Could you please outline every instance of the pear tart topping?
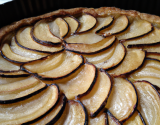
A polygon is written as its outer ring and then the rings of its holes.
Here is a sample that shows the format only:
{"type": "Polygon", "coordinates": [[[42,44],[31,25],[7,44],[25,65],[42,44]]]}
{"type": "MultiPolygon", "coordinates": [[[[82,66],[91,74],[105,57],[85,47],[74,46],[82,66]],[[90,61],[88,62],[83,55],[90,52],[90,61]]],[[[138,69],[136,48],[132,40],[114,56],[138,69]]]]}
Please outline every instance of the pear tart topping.
{"type": "MultiPolygon", "coordinates": [[[[8,30],[4,31],[6,34],[1,41],[0,70],[0,125],[17,125],[21,124],[26,125],[48,125],[52,124],[57,125],[74,125],[78,124],[91,125],[146,125],[158,125],[160,122],[160,100],[159,96],[160,88],[160,34],[159,25],[152,22],[148,16],[142,16],[138,13],[130,11],[120,11],[111,9],[98,11],[93,9],[86,10],[82,12],[78,11],[74,12],[64,10],[53,13],[42,18],[38,17],[30,23],[31,19],[27,24],[18,26],[15,31],[8,33],[8,30]]],[[[12,29],[19,24],[14,23],[12,29]]],[[[2,28],[0,35],[4,32],[2,28]]]]}

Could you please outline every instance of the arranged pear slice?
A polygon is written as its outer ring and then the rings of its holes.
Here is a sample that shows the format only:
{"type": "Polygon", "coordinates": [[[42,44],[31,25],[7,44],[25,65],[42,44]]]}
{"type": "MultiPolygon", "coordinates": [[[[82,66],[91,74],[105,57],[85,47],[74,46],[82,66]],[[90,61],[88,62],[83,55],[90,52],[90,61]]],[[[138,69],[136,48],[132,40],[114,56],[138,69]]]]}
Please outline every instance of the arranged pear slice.
{"type": "Polygon", "coordinates": [[[108,125],[122,125],[122,124],[119,120],[115,118],[109,110],[106,111],[107,113],[108,125]]]}
{"type": "Polygon", "coordinates": [[[113,85],[111,93],[108,99],[107,103],[105,107],[120,121],[122,121],[122,122],[129,118],[134,112],[135,108],[136,110],[137,105],[138,97],[135,89],[131,82],[123,78],[114,78],[114,81],[112,85],[113,85]]]}
{"type": "Polygon", "coordinates": [[[93,118],[89,117],[89,121],[88,125],[108,125],[107,122],[107,116],[106,112],[103,113],[93,118]]]}
{"type": "Polygon", "coordinates": [[[124,40],[136,38],[144,35],[147,34],[153,30],[153,27],[151,23],[145,20],[142,20],[138,18],[134,18],[136,19],[133,19],[130,25],[127,29],[127,30],[117,35],[117,37],[119,40],[123,40],[124,42],[124,40]]]}
{"type": "Polygon", "coordinates": [[[35,24],[31,31],[31,35],[34,40],[39,43],[46,46],[52,46],[59,45],[61,44],[61,40],[57,37],[53,35],[50,31],[48,23],[46,20],[41,20],[35,24]]]}
{"type": "Polygon", "coordinates": [[[157,53],[147,52],[146,57],[148,59],[154,59],[160,61],[160,53],[157,53]]]}
{"type": "MultiPolygon", "coordinates": [[[[67,52],[62,53],[63,57],[59,57],[61,58],[57,60],[53,58],[53,60],[56,60],[56,62],[54,62],[52,60],[48,63],[53,62],[53,68],[52,66],[50,69],[48,65],[46,66],[48,67],[47,70],[45,69],[45,65],[40,69],[41,64],[35,63],[35,68],[32,67],[34,66],[30,63],[24,64],[22,67],[22,69],[30,73],[35,73],[34,75],[39,78],[45,80],[51,80],[60,79],[66,77],[72,73],[73,73],[80,68],[83,63],[83,57],[80,55],[76,55],[72,53],[65,51],[67,52]],[[36,71],[41,71],[39,72],[36,71]],[[49,71],[48,69],[49,68],[49,71]]],[[[54,55],[55,57],[58,55],[54,55]]]]}
{"type": "Polygon", "coordinates": [[[102,108],[104,108],[106,103],[111,90],[112,81],[109,75],[104,71],[98,71],[98,77],[95,84],[92,89],[88,94],[81,97],[80,99],[81,101],[87,109],[88,112],[91,117],[95,117],[100,112],[102,108]]]}
{"type": "Polygon", "coordinates": [[[98,17],[97,20],[97,25],[94,30],[95,30],[95,33],[98,33],[102,30],[109,27],[113,22],[114,18],[112,16],[108,16],[106,17],[98,17]]]}
{"type": "Polygon", "coordinates": [[[69,43],[65,45],[65,49],[71,51],[76,52],[82,54],[92,54],[100,52],[108,48],[115,42],[116,38],[115,36],[111,36],[107,37],[96,43],[91,44],[87,44],[77,43],[78,44],[74,43],[69,43]]]}
{"type": "Polygon", "coordinates": [[[152,84],[146,81],[138,81],[133,83],[137,91],[139,104],[138,105],[138,109],[142,116],[143,116],[144,120],[145,121],[147,125],[158,125],[160,122],[160,111],[159,113],[160,107],[160,99],[159,94],[155,88],[151,85],[152,84]]]}
{"type": "Polygon", "coordinates": [[[67,35],[69,31],[69,27],[66,21],[62,18],[56,18],[55,20],[48,23],[50,31],[50,32],[59,38],[61,38],[61,39],[67,35]]]}
{"type": "Polygon", "coordinates": [[[140,49],[130,49],[132,50],[128,50],[124,59],[122,63],[115,68],[113,69],[108,71],[108,73],[115,77],[127,74],[137,69],[143,64],[145,57],[145,51],[143,51],[140,49]]]}
{"type": "Polygon", "coordinates": [[[33,77],[30,77],[23,80],[17,81],[16,82],[8,83],[0,85],[0,103],[5,103],[3,104],[10,103],[11,103],[24,100],[25,99],[32,96],[37,93],[41,91],[46,85],[45,83],[41,82],[37,79],[33,77]]]}
{"type": "Polygon", "coordinates": [[[74,76],[70,79],[65,81],[64,79],[61,83],[60,81],[60,83],[56,82],[58,85],[61,91],[66,95],[67,99],[69,99],[70,100],[75,98],[75,96],[80,96],[85,95],[91,91],[95,83],[97,76],[97,72],[96,67],[90,64],[86,63],[83,66],[74,73],[72,75],[74,76]],[[88,76],[89,73],[89,78],[88,76]]]}
{"type": "Polygon", "coordinates": [[[77,34],[83,33],[89,31],[95,27],[97,23],[97,19],[93,16],[90,14],[86,14],[88,13],[85,14],[78,18],[79,22],[80,22],[80,26],[76,33],[77,34]]]}
{"type": "Polygon", "coordinates": [[[15,38],[17,45],[18,45],[23,48],[34,51],[45,53],[55,53],[63,50],[63,47],[61,46],[55,47],[45,46],[38,43],[33,40],[30,33],[32,28],[33,27],[24,27],[26,28],[22,28],[19,30],[18,31],[16,34],[15,38]]]}
{"type": "Polygon", "coordinates": [[[129,76],[130,79],[137,80],[146,80],[150,82],[154,85],[158,87],[160,87],[160,62],[156,60],[145,60],[145,61],[142,67],[131,74],[129,76]]]}
{"type": "Polygon", "coordinates": [[[115,19],[114,20],[111,26],[110,26],[106,28],[101,30],[99,33],[106,37],[112,35],[117,34],[124,31],[125,29],[126,31],[126,27],[127,28],[129,24],[129,20],[128,20],[127,16],[123,15],[121,15],[115,19]]]}
{"type": "Polygon", "coordinates": [[[31,125],[48,125],[53,124],[60,118],[63,113],[66,106],[67,101],[67,97],[66,99],[65,95],[62,95],[60,98],[59,102],[57,103],[59,104],[57,104],[47,112],[45,116],[44,115],[41,119],[37,119],[39,120],[32,123],[28,123],[31,125]]]}
{"type": "Polygon", "coordinates": [[[139,112],[140,111],[135,111],[133,115],[125,122],[124,121],[123,125],[146,125],[146,123],[145,123],[143,118],[139,112]]]}
{"type": "Polygon", "coordinates": [[[12,124],[20,124],[28,122],[34,120],[38,118],[44,114],[55,105],[59,97],[59,91],[57,86],[55,85],[51,85],[39,93],[29,98],[22,101],[10,104],[4,105],[6,104],[0,104],[0,123],[1,125],[12,124]]]}
{"type": "Polygon", "coordinates": [[[118,65],[122,62],[125,57],[126,53],[126,50],[122,43],[119,43],[119,41],[117,41],[114,47],[114,52],[112,49],[113,53],[112,51],[110,55],[103,53],[99,55],[98,54],[93,58],[90,59],[89,61],[88,59],[89,63],[90,61],[91,60],[91,64],[92,63],[95,64],[96,67],[106,69],[106,70],[112,68],[116,67],[118,65]],[[96,63],[92,62],[92,61],[91,59],[94,59],[95,58],[100,59],[98,58],[102,59],[98,61],[100,62],[96,63]]]}
{"type": "Polygon", "coordinates": [[[11,43],[10,47],[13,52],[14,53],[24,57],[31,58],[36,59],[34,60],[39,59],[48,55],[49,54],[43,53],[38,52],[25,49],[17,45],[17,43],[15,41],[15,37],[13,37],[11,43]]]}
{"type": "Polygon", "coordinates": [[[69,110],[67,114],[64,115],[68,115],[64,118],[66,119],[61,119],[60,117],[60,121],[57,121],[59,122],[54,125],[63,125],[61,124],[66,125],[87,125],[88,123],[88,118],[87,111],[81,102],[79,101],[70,100],[69,102],[68,100],[68,107],[65,107],[69,110]]]}
{"type": "MultiPolygon", "coordinates": [[[[150,32],[147,34],[143,36],[139,37],[138,37],[135,39],[128,40],[124,40],[124,45],[128,47],[128,48],[135,47],[140,47],[147,46],[144,48],[151,50],[160,52],[159,51],[159,50],[156,45],[154,47],[154,44],[158,44],[160,40],[160,29],[154,27],[152,32],[150,32]],[[157,48],[156,50],[154,49],[157,48]]],[[[138,30],[138,32],[144,29],[146,28],[141,28],[141,30],[138,30]]]]}

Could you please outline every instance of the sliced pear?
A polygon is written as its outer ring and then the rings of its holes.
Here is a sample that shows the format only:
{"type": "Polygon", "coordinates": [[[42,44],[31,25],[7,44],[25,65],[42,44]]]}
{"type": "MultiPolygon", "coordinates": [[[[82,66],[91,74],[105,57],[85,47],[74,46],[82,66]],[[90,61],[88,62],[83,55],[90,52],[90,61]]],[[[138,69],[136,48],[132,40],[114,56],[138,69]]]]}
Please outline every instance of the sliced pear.
{"type": "Polygon", "coordinates": [[[139,111],[142,115],[147,125],[158,125],[160,122],[160,111],[159,113],[160,107],[160,99],[159,94],[156,90],[149,82],[145,81],[138,81],[133,83],[137,91],[139,104],[138,105],[138,109],[139,111]]]}
{"type": "Polygon", "coordinates": [[[19,46],[24,48],[27,49],[34,51],[45,53],[55,53],[63,50],[63,47],[62,46],[56,47],[44,46],[40,44],[39,44],[33,40],[30,34],[32,27],[25,27],[27,28],[22,28],[19,30],[18,31],[16,34],[16,37],[15,37],[17,45],[19,45],[19,46]]]}
{"type": "Polygon", "coordinates": [[[125,122],[124,121],[123,125],[146,125],[146,122],[145,124],[144,120],[141,115],[138,111],[135,111],[133,115],[125,122]]]}
{"type": "Polygon", "coordinates": [[[117,35],[117,37],[119,40],[123,40],[136,38],[144,35],[147,34],[153,30],[153,27],[151,23],[145,20],[139,19],[140,18],[137,18],[133,19],[133,20],[130,25],[126,31],[121,33],[117,35]]]}
{"type": "Polygon", "coordinates": [[[109,75],[104,71],[98,71],[98,77],[95,84],[92,89],[88,94],[81,97],[80,99],[84,105],[86,107],[88,112],[91,117],[95,117],[100,112],[103,107],[104,109],[104,107],[106,103],[111,90],[111,87],[112,81],[109,75]]]}
{"type": "Polygon", "coordinates": [[[114,20],[112,24],[112,25],[107,28],[104,29],[99,32],[100,34],[104,34],[102,35],[106,37],[112,35],[117,34],[124,31],[124,29],[125,31],[129,23],[129,21],[127,17],[128,16],[122,15],[120,16],[115,19],[114,20]]]}
{"type": "Polygon", "coordinates": [[[92,54],[100,52],[108,48],[115,42],[116,38],[115,36],[112,36],[105,38],[98,42],[93,44],[88,44],[76,43],[78,44],[74,43],[69,43],[65,45],[65,49],[71,51],[79,53],[88,54],[92,54]]]}
{"type": "MultiPolygon", "coordinates": [[[[159,43],[160,39],[160,29],[154,27],[152,32],[149,33],[143,36],[139,37],[135,39],[127,40],[124,41],[124,45],[128,47],[129,48],[134,47],[138,47],[141,46],[139,47],[147,46],[145,47],[147,51],[148,48],[149,50],[157,51],[159,52],[158,48],[156,46],[156,44],[155,47],[153,46],[153,49],[151,45],[154,45],[154,44],[159,43]],[[156,50],[154,49],[156,48],[158,49],[156,50]]],[[[141,30],[138,30],[138,32],[146,28],[149,28],[147,27],[143,28],[142,26],[141,30]]]]}
{"type": "Polygon", "coordinates": [[[56,63],[58,66],[51,68],[47,72],[43,66],[42,70],[43,69],[46,71],[41,70],[43,72],[36,72],[37,68],[38,67],[36,67],[32,69],[32,65],[30,65],[29,63],[23,66],[23,70],[24,70],[30,73],[37,73],[34,75],[41,79],[46,80],[51,80],[60,79],[66,77],[80,68],[83,63],[83,59],[82,56],[73,54],[74,53],[66,52],[65,52],[62,60],[61,61],[59,66],[58,63],[56,63]],[[29,65],[28,67],[28,64],[29,64],[29,65]]]}
{"type": "Polygon", "coordinates": [[[95,27],[97,22],[97,19],[93,16],[90,14],[85,14],[80,17],[78,19],[80,23],[80,26],[77,32],[75,33],[78,34],[83,33],[89,31],[95,27]]]}
{"type": "Polygon", "coordinates": [[[66,36],[69,31],[69,27],[66,21],[62,18],[56,18],[55,20],[48,23],[49,27],[51,33],[60,38],[62,38],[66,36]]]}
{"type": "Polygon", "coordinates": [[[41,20],[35,24],[31,31],[31,35],[34,40],[39,43],[43,45],[50,46],[60,45],[61,44],[61,40],[57,37],[53,35],[50,31],[49,26],[46,20],[41,20]]]}
{"type": "Polygon", "coordinates": [[[160,53],[160,43],[158,42],[152,45],[142,46],[143,50],[145,50],[150,53],[160,53]]]}
{"type": "Polygon", "coordinates": [[[58,81],[56,82],[60,88],[60,89],[66,96],[69,100],[74,99],[76,95],[77,96],[81,96],[87,94],[89,92],[90,92],[94,85],[97,77],[97,72],[96,67],[90,64],[86,64],[88,63],[84,64],[81,68],[75,72],[75,73],[76,73],[76,77],[73,73],[74,76],[71,79],[58,83],[58,81]],[[78,71],[78,72],[77,74],[76,72],[78,71]],[[79,87],[80,86],[82,87],[79,87]]]}
{"type": "Polygon", "coordinates": [[[148,59],[154,59],[160,61],[160,53],[157,53],[147,52],[146,57],[148,59]]]}
{"type": "Polygon", "coordinates": [[[107,102],[106,106],[105,107],[120,121],[124,121],[130,117],[134,112],[135,108],[136,110],[137,104],[138,99],[136,91],[134,87],[131,82],[123,78],[114,78],[114,80],[112,90],[107,102]]]}
{"type": "Polygon", "coordinates": [[[112,16],[109,16],[105,17],[98,17],[97,20],[97,25],[95,29],[94,28],[96,34],[97,33],[98,33],[102,30],[109,27],[113,22],[114,18],[112,16]]]}
{"type": "Polygon", "coordinates": [[[49,54],[37,52],[25,49],[17,45],[17,43],[15,41],[15,37],[13,37],[11,43],[10,47],[13,52],[14,53],[24,57],[31,58],[36,59],[34,60],[39,59],[48,55],[49,54]]]}
{"type": "Polygon", "coordinates": [[[30,123],[30,125],[46,125],[53,124],[60,118],[63,113],[66,106],[67,98],[66,99],[65,95],[62,95],[60,98],[59,102],[57,103],[59,104],[57,104],[52,108],[48,111],[46,115],[40,119],[37,119],[39,120],[33,123],[30,123]]]}
{"type": "Polygon", "coordinates": [[[89,117],[89,124],[87,125],[108,125],[107,122],[107,116],[105,112],[93,118],[89,117]]]}
{"type": "Polygon", "coordinates": [[[138,80],[146,80],[150,82],[154,85],[158,87],[160,87],[160,62],[156,60],[145,60],[145,61],[142,67],[134,72],[128,76],[129,78],[135,80],[133,81],[138,80]]]}
{"type": "Polygon", "coordinates": [[[75,33],[80,26],[80,22],[75,18],[72,16],[67,16],[63,18],[68,24],[70,29],[68,34],[69,36],[75,33]]]}
{"type": "Polygon", "coordinates": [[[132,50],[128,50],[124,59],[122,63],[115,68],[111,70],[108,71],[108,73],[115,77],[127,74],[137,69],[143,64],[145,57],[145,51],[143,51],[139,49],[130,49],[132,50]]]}
{"type": "Polygon", "coordinates": [[[12,78],[25,77],[29,76],[30,74],[26,72],[19,70],[15,71],[3,72],[0,72],[0,77],[12,78]]]}
{"type": "Polygon", "coordinates": [[[9,61],[16,63],[26,63],[34,60],[36,59],[25,57],[24,57],[13,52],[8,44],[5,43],[2,48],[1,53],[2,57],[8,60],[9,61]]]}
{"type": "Polygon", "coordinates": [[[4,105],[6,104],[1,104],[0,107],[0,123],[1,125],[12,124],[20,124],[28,122],[34,120],[38,118],[44,114],[55,105],[59,97],[59,91],[56,85],[52,85],[48,87],[41,92],[29,98],[22,101],[10,104],[4,105]]]}
{"type": "Polygon", "coordinates": [[[23,80],[15,82],[4,84],[0,85],[0,103],[5,103],[3,104],[10,103],[11,103],[24,100],[25,99],[30,97],[39,92],[46,87],[46,84],[33,77],[28,77],[30,78],[27,78],[23,80]]]}

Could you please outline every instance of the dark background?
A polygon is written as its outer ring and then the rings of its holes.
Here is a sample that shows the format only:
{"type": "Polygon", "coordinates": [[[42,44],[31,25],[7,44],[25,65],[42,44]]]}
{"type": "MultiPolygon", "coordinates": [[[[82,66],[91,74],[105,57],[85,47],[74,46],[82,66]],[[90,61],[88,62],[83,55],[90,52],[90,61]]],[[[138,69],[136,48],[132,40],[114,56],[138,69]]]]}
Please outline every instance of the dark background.
{"type": "Polygon", "coordinates": [[[141,12],[148,13],[160,16],[160,0],[14,0],[14,1],[3,4],[5,5],[0,5],[0,27],[4,26],[18,20],[29,17],[34,16],[35,16],[49,12],[60,9],[65,9],[79,7],[97,8],[106,6],[107,7],[116,7],[127,10],[136,10],[141,12]]]}

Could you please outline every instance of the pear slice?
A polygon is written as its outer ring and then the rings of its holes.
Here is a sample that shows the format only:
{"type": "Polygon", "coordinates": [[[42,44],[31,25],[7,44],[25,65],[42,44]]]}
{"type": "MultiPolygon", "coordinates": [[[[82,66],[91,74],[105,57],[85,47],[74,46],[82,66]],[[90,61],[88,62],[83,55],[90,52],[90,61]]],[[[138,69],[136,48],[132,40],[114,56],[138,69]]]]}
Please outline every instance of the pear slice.
{"type": "Polygon", "coordinates": [[[58,37],[54,36],[55,35],[51,33],[49,27],[48,22],[45,20],[41,20],[35,24],[31,31],[31,35],[34,40],[39,43],[46,46],[51,46],[60,45],[61,43],[61,41],[58,37]]]}
{"type": "Polygon", "coordinates": [[[126,31],[126,27],[127,28],[129,24],[129,20],[128,20],[127,16],[123,15],[121,15],[115,19],[114,20],[111,26],[108,27],[100,31],[99,33],[106,37],[112,35],[117,34],[124,31],[125,29],[126,31]]]}
{"type": "MultiPolygon", "coordinates": [[[[22,69],[30,73],[35,73],[34,75],[39,78],[45,80],[51,80],[60,79],[66,77],[72,73],[73,73],[80,68],[83,63],[83,57],[79,55],[76,55],[72,53],[66,51],[64,54],[64,56],[63,56],[61,61],[61,57],[60,60],[52,59],[55,60],[56,60],[57,63],[56,64],[58,65],[54,65],[55,62],[52,61],[50,62],[53,62],[53,66],[54,67],[52,67],[48,70],[46,72],[45,65],[40,69],[39,68],[39,67],[41,64],[40,65],[37,63],[35,64],[36,67],[36,64],[39,65],[37,67],[33,68],[30,68],[34,66],[33,65],[29,63],[25,65],[21,66],[23,67],[22,69]],[[36,72],[38,71],[36,70],[40,70],[40,72],[36,72]]],[[[48,64],[47,67],[49,68],[48,64]]]]}
{"type": "Polygon", "coordinates": [[[116,38],[115,36],[109,36],[111,37],[107,37],[96,43],[91,44],[87,44],[77,43],[78,44],[74,43],[69,43],[65,45],[65,49],[71,51],[82,54],[94,54],[102,51],[108,48],[115,42],[116,38]]]}
{"type": "Polygon", "coordinates": [[[80,98],[81,101],[87,109],[88,112],[91,117],[95,117],[100,112],[102,108],[104,108],[106,103],[111,90],[112,81],[109,75],[104,71],[98,71],[98,77],[95,84],[92,89],[88,94],[81,97],[80,98]]]}
{"type": "Polygon", "coordinates": [[[160,61],[160,53],[157,53],[147,52],[146,57],[148,59],[154,59],[160,61]]]}
{"type": "Polygon", "coordinates": [[[120,121],[124,121],[130,117],[134,112],[137,106],[138,99],[137,99],[138,97],[135,89],[132,83],[129,81],[123,78],[114,78],[114,80],[112,90],[107,102],[106,106],[105,107],[120,121]]]}
{"type": "Polygon", "coordinates": [[[53,124],[60,118],[63,113],[66,106],[67,100],[67,99],[64,94],[62,94],[59,100],[58,104],[57,104],[46,113],[46,115],[36,121],[28,123],[31,125],[46,125],[53,124]]]}
{"type": "Polygon", "coordinates": [[[18,31],[16,34],[16,35],[15,39],[17,44],[18,45],[23,48],[34,51],[38,52],[47,53],[55,53],[63,50],[63,47],[62,46],[54,47],[46,46],[39,44],[33,40],[30,33],[32,28],[33,27],[25,27],[27,28],[22,28],[19,30],[18,31]]]}
{"type": "Polygon", "coordinates": [[[56,18],[56,19],[48,23],[50,32],[59,38],[63,39],[68,33],[69,31],[69,27],[67,22],[62,18],[56,18]]]}
{"type": "Polygon", "coordinates": [[[145,61],[142,67],[137,70],[128,76],[130,79],[137,80],[146,80],[150,82],[154,85],[158,87],[160,87],[160,62],[156,60],[145,60],[145,61]]]}
{"type": "Polygon", "coordinates": [[[63,80],[62,82],[58,83],[58,81],[56,82],[58,85],[61,91],[66,95],[67,99],[69,99],[70,100],[75,98],[75,96],[80,96],[85,95],[91,91],[95,83],[97,76],[97,72],[96,67],[90,64],[86,63],[81,67],[81,68],[74,73],[72,78],[70,79],[67,77],[69,80],[65,80],[65,81],[63,80]],[[89,78],[88,76],[89,73],[89,78]],[[82,87],[79,87],[80,86],[82,87]]]}
{"type": "Polygon", "coordinates": [[[97,59],[102,57],[100,56],[104,57],[100,60],[99,59],[99,63],[95,63],[93,61],[93,64],[95,64],[96,67],[105,69],[107,69],[105,70],[110,69],[115,67],[122,62],[125,57],[126,53],[126,50],[122,43],[119,43],[119,41],[117,41],[114,47],[114,51],[110,54],[111,55],[107,57],[107,54],[104,53],[104,54],[95,56],[94,58],[98,57],[97,59]]]}
{"type": "Polygon", "coordinates": [[[55,85],[51,85],[39,93],[33,96],[22,101],[10,104],[4,105],[6,104],[1,104],[0,107],[0,123],[1,125],[12,124],[20,124],[28,122],[36,119],[43,115],[55,105],[59,97],[59,91],[57,86],[55,85]]]}
{"type": "Polygon", "coordinates": [[[132,50],[128,50],[124,59],[122,63],[120,64],[115,68],[108,71],[108,73],[115,77],[127,74],[137,69],[143,64],[145,57],[145,51],[144,51],[140,49],[130,49],[132,50]]]}
{"type": "Polygon", "coordinates": [[[108,125],[107,122],[107,117],[106,112],[103,112],[103,113],[93,118],[89,117],[89,121],[88,125],[108,125]]]}
{"type": "Polygon", "coordinates": [[[49,54],[37,52],[25,49],[17,45],[17,43],[15,41],[15,37],[13,37],[11,41],[11,43],[10,47],[13,52],[14,53],[24,57],[31,58],[36,59],[34,60],[39,59],[48,55],[49,54]]]}
{"type": "Polygon", "coordinates": [[[77,31],[80,26],[80,22],[75,18],[72,16],[67,16],[63,18],[68,24],[70,29],[68,34],[67,35],[69,36],[73,34],[77,31]]]}
{"type": "MultiPolygon", "coordinates": [[[[154,27],[152,32],[149,33],[143,36],[139,37],[138,37],[135,39],[127,40],[123,41],[124,45],[128,47],[128,48],[135,47],[144,47],[146,51],[147,50],[152,51],[156,52],[155,51],[159,52],[158,45],[156,45],[157,44],[159,43],[160,39],[160,29],[154,27]],[[154,47],[154,43],[155,45],[154,47]],[[158,49],[155,49],[156,48],[158,49]]],[[[142,31],[144,28],[141,28],[142,31]]]]}
{"type": "Polygon", "coordinates": [[[127,30],[117,35],[117,38],[120,40],[124,41],[130,39],[136,38],[144,35],[147,34],[153,30],[153,27],[151,23],[145,20],[142,20],[138,18],[137,18],[133,19],[133,20],[127,30]]]}
{"type": "Polygon", "coordinates": [[[24,100],[25,99],[34,95],[39,92],[46,87],[46,84],[33,77],[28,77],[30,78],[26,78],[26,79],[15,82],[4,84],[0,85],[0,103],[5,103],[3,104],[10,103],[11,103],[24,100]]]}
{"type": "Polygon", "coordinates": [[[93,16],[91,14],[87,14],[87,13],[83,15],[78,18],[79,22],[80,22],[80,26],[77,32],[75,33],[78,34],[83,33],[89,31],[95,27],[97,23],[97,19],[93,16]]]}
{"type": "Polygon", "coordinates": [[[139,104],[138,105],[138,109],[142,116],[143,116],[144,120],[145,121],[147,125],[158,125],[160,122],[160,111],[159,113],[160,107],[160,98],[159,94],[155,88],[151,85],[152,84],[146,81],[138,81],[133,83],[137,91],[139,104]]]}
{"type": "Polygon", "coordinates": [[[102,30],[109,27],[113,22],[114,20],[115,19],[111,16],[106,16],[108,17],[97,17],[97,25],[95,29],[94,28],[96,34],[97,33],[98,33],[102,30]]]}
{"type": "Polygon", "coordinates": [[[123,125],[146,125],[146,123],[145,123],[143,118],[139,111],[135,111],[133,115],[125,122],[124,121],[123,125]]]}

